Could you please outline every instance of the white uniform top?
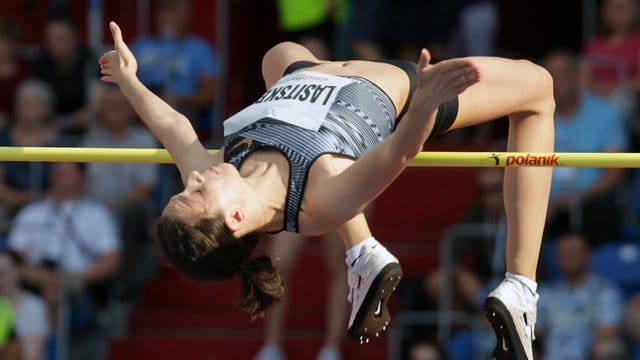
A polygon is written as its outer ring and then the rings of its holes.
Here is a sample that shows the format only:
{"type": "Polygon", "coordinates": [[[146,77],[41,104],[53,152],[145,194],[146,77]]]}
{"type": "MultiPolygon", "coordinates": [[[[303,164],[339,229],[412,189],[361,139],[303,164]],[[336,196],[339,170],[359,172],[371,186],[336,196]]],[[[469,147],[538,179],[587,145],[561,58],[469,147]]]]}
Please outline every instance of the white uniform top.
{"type": "Polygon", "coordinates": [[[87,198],[83,198],[60,204],[47,200],[32,203],[19,212],[10,231],[8,241],[10,248],[25,254],[27,263],[34,265],[48,259],[56,262],[60,270],[70,272],[84,272],[101,256],[119,250],[120,244],[118,232],[114,220],[108,210],[97,202],[87,198]]]}

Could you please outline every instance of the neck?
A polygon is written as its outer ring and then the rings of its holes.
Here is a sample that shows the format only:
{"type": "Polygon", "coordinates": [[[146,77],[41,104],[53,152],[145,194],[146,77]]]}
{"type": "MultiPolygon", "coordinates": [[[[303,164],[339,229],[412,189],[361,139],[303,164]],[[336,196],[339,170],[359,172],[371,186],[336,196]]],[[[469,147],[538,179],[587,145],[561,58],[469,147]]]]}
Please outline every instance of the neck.
{"type": "Polygon", "coordinates": [[[277,231],[282,229],[286,197],[287,191],[286,180],[282,178],[281,173],[275,164],[271,163],[259,163],[247,173],[246,179],[251,188],[255,191],[257,201],[253,201],[246,209],[248,219],[253,219],[251,228],[261,231],[277,231]]]}

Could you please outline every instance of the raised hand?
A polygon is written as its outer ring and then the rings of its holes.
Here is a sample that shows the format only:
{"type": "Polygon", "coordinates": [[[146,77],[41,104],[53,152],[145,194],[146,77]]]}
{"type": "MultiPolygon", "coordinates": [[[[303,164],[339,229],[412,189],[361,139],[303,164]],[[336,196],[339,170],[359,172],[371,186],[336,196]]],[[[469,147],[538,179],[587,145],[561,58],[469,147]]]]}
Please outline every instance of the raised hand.
{"type": "Polygon", "coordinates": [[[115,49],[107,52],[100,57],[99,61],[101,68],[102,80],[120,85],[122,81],[135,76],[137,69],[137,62],[134,56],[124,41],[123,41],[121,29],[115,22],[111,21],[109,25],[111,31],[115,49]]]}
{"type": "Polygon", "coordinates": [[[420,60],[417,66],[418,78],[418,84],[414,101],[418,104],[422,104],[431,108],[436,107],[443,103],[453,99],[467,88],[479,81],[480,77],[479,71],[471,61],[467,59],[454,59],[442,61],[434,65],[430,64],[430,53],[424,48],[420,55],[420,60]]]}

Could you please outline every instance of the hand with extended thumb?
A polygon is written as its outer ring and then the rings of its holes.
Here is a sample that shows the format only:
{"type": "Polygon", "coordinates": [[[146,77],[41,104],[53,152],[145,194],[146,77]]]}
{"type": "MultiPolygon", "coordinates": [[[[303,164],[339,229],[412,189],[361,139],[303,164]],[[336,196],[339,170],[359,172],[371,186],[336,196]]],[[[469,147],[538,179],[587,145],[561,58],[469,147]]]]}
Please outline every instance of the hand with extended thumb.
{"type": "Polygon", "coordinates": [[[109,25],[114,43],[114,50],[109,51],[100,57],[99,62],[101,68],[102,80],[107,82],[119,84],[123,81],[136,75],[137,67],[137,62],[134,56],[122,38],[122,33],[120,28],[115,22],[111,21],[109,25]]]}

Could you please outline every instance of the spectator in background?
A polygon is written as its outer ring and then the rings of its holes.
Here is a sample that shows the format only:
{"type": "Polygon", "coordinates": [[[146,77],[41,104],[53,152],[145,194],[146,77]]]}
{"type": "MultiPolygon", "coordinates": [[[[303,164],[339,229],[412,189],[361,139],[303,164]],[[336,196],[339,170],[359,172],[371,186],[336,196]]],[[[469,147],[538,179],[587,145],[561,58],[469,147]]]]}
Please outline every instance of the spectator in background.
{"type": "MultiPolygon", "coordinates": [[[[88,163],[87,168],[87,194],[109,208],[115,216],[119,225],[123,242],[122,278],[119,282],[123,286],[124,296],[135,296],[145,279],[149,278],[152,271],[153,257],[149,234],[149,220],[152,213],[153,197],[157,179],[157,164],[112,163],[88,163]]],[[[97,101],[96,107],[97,123],[90,131],[81,145],[85,147],[130,148],[157,148],[156,140],[145,127],[138,126],[136,114],[127,100],[117,87],[109,85],[98,85],[96,89],[97,101]]]]}
{"type": "MultiPolygon", "coordinates": [[[[478,200],[469,207],[458,224],[463,225],[471,225],[486,226],[494,236],[460,237],[456,238],[452,245],[454,270],[453,275],[454,307],[458,310],[464,310],[474,312],[479,310],[484,300],[485,286],[494,286],[500,281],[506,271],[506,265],[502,255],[505,251],[506,239],[506,222],[502,192],[503,182],[503,170],[498,168],[479,168],[477,175],[477,182],[479,193],[478,200]]],[[[425,276],[424,287],[428,303],[435,304],[439,303],[442,280],[442,274],[437,270],[425,276]]]]}
{"type": "Polygon", "coordinates": [[[91,320],[97,308],[106,303],[108,281],[117,273],[120,258],[119,241],[114,220],[106,208],[86,196],[84,164],[70,163],[54,163],[51,167],[50,177],[51,189],[46,199],[29,204],[17,215],[9,235],[9,248],[21,254],[25,259],[22,275],[23,279],[42,295],[47,301],[53,316],[52,322],[56,324],[57,302],[61,295],[70,299],[72,305],[71,318],[73,330],[71,334],[71,358],[93,359],[98,357],[95,352],[100,350],[95,344],[101,340],[97,337],[97,330],[91,320]]]}
{"type": "Polygon", "coordinates": [[[138,77],[144,84],[159,95],[194,122],[194,127],[201,139],[210,139],[211,135],[212,109],[215,93],[215,81],[218,69],[217,59],[212,47],[204,40],[188,33],[188,28],[191,9],[189,0],[158,0],[156,11],[157,30],[154,36],[141,38],[134,42],[131,48],[139,62],[138,77]]]}
{"type": "Polygon", "coordinates": [[[60,133],[67,135],[78,135],[86,131],[87,121],[87,113],[86,109],[87,101],[88,85],[92,79],[97,79],[98,71],[97,59],[80,42],[77,26],[73,18],[67,13],[58,12],[51,15],[44,24],[44,50],[34,61],[32,65],[32,76],[36,77],[49,84],[53,89],[56,95],[55,112],[59,117],[60,133]]]}
{"type": "MultiPolygon", "coordinates": [[[[51,88],[40,80],[28,79],[19,84],[16,91],[15,108],[15,117],[10,126],[0,131],[0,146],[51,146],[57,143],[57,128],[54,118],[54,107],[55,97],[51,88]]],[[[43,193],[47,187],[46,174],[48,165],[44,163],[28,162],[2,162],[0,166],[0,201],[2,212],[2,233],[6,233],[8,223],[20,208],[43,193]]]]}
{"type": "Polygon", "coordinates": [[[308,49],[319,59],[328,59],[333,57],[333,46],[337,35],[336,26],[344,21],[346,14],[347,0],[278,0],[278,7],[280,27],[284,30],[288,40],[299,43],[308,49]]]}
{"type": "MultiPolygon", "coordinates": [[[[138,78],[142,82],[190,120],[200,139],[204,141],[221,141],[222,133],[219,139],[212,139],[213,106],[215,98],[215,83],[218,70],[217,57],[212,47],[204,40],[194,35],[189,34],[189,24],[191,11],[190,0],[157,0],[155,9],[156,27],[156,34],[152,36],[142,37],[133,42],[131,49],[138,61],[138,78]]],[[[182,184],[179,174],[174,166],[163,166],[161,170],[160,196],[166,198],[180,191],[182,184]]]]}
{"type": "MultiPolygon", "coordinates": [[[[475,226],[486,229],[486,234],[479,231],[475,235],[459,236],[453,239],[451,246],[453,270],[451,274],[452,310],[480,316],[480,311],[488,290],[500,282],[506,271],[504,255],[507,233],[503,194],[503,168],[478,168],[477,175],[478,198],[466,211],[457,225],[464,226],[475,226]]],[[[443,289],[444,274],[438,269],[427,274],[416,282],[406,279],[401,291],[401,307],[405,310],[437,311],[441,308],[440,299],[443,289]]],[[[495,344],[491,330],[487,329],[460,329],[454,336],[449,355],[451,359],[465,359],[481,354],[489,356],[495,344]]],[[[412,336],[422,337],[433,333],[436,329],[413,327],[412,336]]],[[[498,142],[490,147],[497,151],[504,151],[505,144],[498,142]]]]}
{"type": "Polygon", "coordinates": [[[0,20],[0,129],[4,128],[13,116],[13,110],[15,99],[15,94],[18,84],[27,76],[27,70],[25,64],[19,60],[17,54],[18,28],[14,23],[8,20],[0,20]]]}
{"type": "MultiPolygon", "coordinates": [[[[554,79],[554,97],[556,102],[555,127],[555,152],[624,152],[628,147],[628,139],[622,114],[612,103],[581,90],[578,80],[578,65],[576,57],[568,51],[556,51],[546,57],[544,64],[554,79]]],[[[622,169],[570,168],[556,168],[553,175],[549,211],[549,224],[551,230],[569,227],[580,228],[587,234],[591,246],[609,240],[616,236],[617,223],[615,191],[623,178],[624,173],[622,169]]]]}
{"type": "Polygon", "coordinates": [[[640,9],[637,0],[603,0],[601,10],[601,26],[602,34],[587,41],[583,50],[585,62],[583,77],[587,89],[597,94],[607,97],[616,103],[626,115],[631,114],[635,107],[638,91],[640,91],[640,34],[639,23],[640,9]]]}
{"type": "Polygon", "coordinates": [[[545,359],[586,359],[593,345],[602,341],[619,338],[618,330],[621,324],[623,307],[621,295],[614,284],[591,272],[590,267],[590,251],[585,236],[581,233],[574,232],[561,235],[555,240],[556,248],[556,260],[560,276],[556,282],[542,285],[539,290],[540,298],[538,305],[538,320],[536,328],[544,342],[545,359]]]}
{"type": "Polygon", "coordinates": [[[19,285],[19,267],[21,264],[21,259],[17,254],[10,252],[0,252],[0,301],[4,300],[8,300],[13,311],[12,322],[12,329],[20,346],[21,359],[26,360],[39,360],[44,358],[46,338],[49,334],[49,325],[46,304],[41,298],[26,291],[19,285]]]}
{"type": "MultiPolygon", "coordinates": [[[[318,353],[316,360],[338,360],[342,358],[340,351],[340,345],[345,334],[344,322],[347,315],[348,305],[345,295],[348,291],[347,285],[346,266],[344,260],[344,252],[336,232],[331,233],[323,236],[324,255],[328,277],[328,285],[326,315],[326,327],[323,346],[318,353]]],[[[255,360],[284,360],[286,357],[282,349],[282,343],[289,297],[285,292],[285,298],[267,315],[265,323],[265,343],[256,356],[255,360]]],[[[278,256],[278,269],[287,282],[293,275],[293,268],[295,260],[308,239],[298,234],[282,232],[274,237],[271,251],[278,256]]]]}

